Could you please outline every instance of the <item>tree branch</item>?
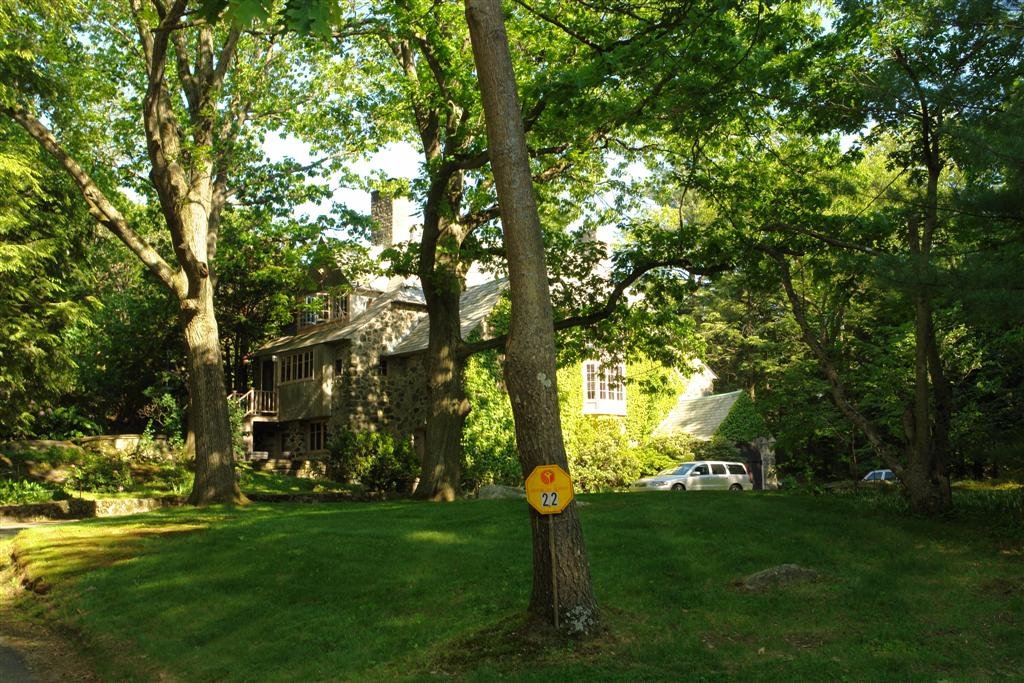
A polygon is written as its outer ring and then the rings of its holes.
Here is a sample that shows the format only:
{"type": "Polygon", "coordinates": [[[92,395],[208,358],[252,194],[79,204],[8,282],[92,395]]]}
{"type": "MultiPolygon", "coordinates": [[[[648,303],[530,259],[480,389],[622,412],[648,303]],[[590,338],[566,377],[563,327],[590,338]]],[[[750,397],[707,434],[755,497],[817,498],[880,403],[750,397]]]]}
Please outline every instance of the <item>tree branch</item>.
{"type": "Polygon", "coordinates": [[[175,272],[151,245],[138,235],[129,225],[124,217],[107,198],[95,182],[70,154],[66,152],[53,135],[41,122],[18,105],[0,105],[0,111],[18,124],[52,156],[58,161],[76,184],[86,201],[90,214],[123,242],[149,269],[155,276],[177,295],[181,295],[180,281],[175,272]]]}
{"type": "Polygon", "coordinates": [[[190,111],[194,113],[198,111],[199,106],[197,85],[188,60],[188,50],[184,33],[178,30],[171,32],[174,44],[178,76],[184,90],[190,111]]]}
{"type": "Polygon", "coordinates": [[[858,410],[849,397],[844,383],[840,377],[835,364],[822,344],[815,336],[807,318],[803,300],[794,289],[789,264],[785,256],[773,249],[759,245],[757,248],[771,258],[778,266],[782,282],[791,306],[794,317],[798,324],[805,343],[817,360],[820,368],[828,381],[833,402],[842,413],[858,428],[864,433],[869,442],[888,467],[902,477],[903,469],[896,457],[891,446],[880,435],[873,424],[858,410]]]}
{"type": "MultiPolygon", "coordinates": [[[[554,321],[554,330],[558,331],[580,327],[588,327],[610,317],[615,311],[628,289],[649,272],[662,268],[682,268],[689,272],[704,275],[712,275],[726,270],[728,266],[724,264],[698,268],[685,259],[649,260],[638,264],[620,281],[616,283],[603,304],[589,312],[567,317],[554,321]]],[[[483,351],[502,347],[507,340],[507,334],[493,338],[464,344],[461,352],[464,357],[483,351]]]]}

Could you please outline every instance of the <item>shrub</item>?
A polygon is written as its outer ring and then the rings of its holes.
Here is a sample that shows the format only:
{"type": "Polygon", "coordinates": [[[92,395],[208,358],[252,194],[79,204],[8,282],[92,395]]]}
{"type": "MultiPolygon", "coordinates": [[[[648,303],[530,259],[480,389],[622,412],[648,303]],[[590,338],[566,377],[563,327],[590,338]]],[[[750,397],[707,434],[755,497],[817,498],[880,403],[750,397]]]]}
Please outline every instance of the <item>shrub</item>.
{"type": "Polygon", "coordinates": [[[181,496],[190,490],[194,480],[194,473],[183,460],[173,460],[164,459],[145,465],[138,465],[131,468],[135,483],[153,491],[166,492],[181,496]]]}
{"type": "Polygon", "coordinates": [[[71,465],[69,474],[65,482],[66,487],[77,490],[104,493],[110,493],[122,491],[134,485],[129,458],[122,455],[106,455],[98,453],[88,453],[77,463],[71,465]]]}
{"type": "Polygon", "coordinates": [[[60,439],[72,439],[101,433],[101,428],[97,423],[81,413],[76,406],[60,406],[42,411],[33,421],[32,433],[39,438],[60,439]]]}
{"type": "Polygon", "coordinates": [[[408,440],[397,439],[386,433],[365,431],[357,432],[342,429],[335,432],[328,440],[328,476],[338,481],[359,481],[367,490],[390,491],[409,491],[419,471],[419,463],[408,440]]]}
{"type": "Polygon", "coordinates": [[[16,505],[45,502],[54,499],[55,490],[41,483],[29,480],[18,480],[0,479],[0,505],[16,505]]]}
{"type": "Polygon", "coordinates": [[[41,449],[31,448],[26,448],[22,442],[9,442],[0,447],[0,455],[16,466],[29,461],[36,463],[44,463],[54,467],[75,462],[83,457],[84,450],[77,446],[69,447],[64,447],[56,445],[51,445],[41,449]]]}
{"type": "Polygon", "coordinates": [[[638,452],[642,475],[654,474],[682,462],[695,460],[695,449],[698,442],[690,436],[685,434],[671,436],[652,438],[639,447],[638,452]]]}
{"type": "Polygon", "coordinates": [[[723,439],[741,443],[753,441],[755,438],[768,436],[768,429],[766,424],[750,396],[746,392],[742,392],[723,421],[716,430],[715,436],[723,439]]]}
{"type": "Polygon", "coordinates": [[[521,469],[517,455],[512,414],[508,396],[503,387],[496,352],[472,357],[467,368],[466,379],[467,390],[472,402],[472,409],[466,420],[462,438],[463,454],[462,481],[464,488],[472,490],[487,484],[521,485],[523,481],[521,469]]]}
{"type": "Polygon", "coordinates": [[[575,429],[565,434],[565,443],[568,461],[577,490],[591,492],[623,487],[640,477],[641,467],[637,449],[631,448],[621,420],[615,417],[593,416],[583,416],[574,423],[575,429]]]}
{"type": "Polygon", "coordinates": [[[739,450],[732,441],[726,438],[716,435],[711,440],[702,442],[696,442],[693,449],[694,455],[693,459],[700,460],[718,460],[735,461],[743,459],[739,450]]]}
{"type": "Polygon", "coordinates": [[[167,391],[162,391],[157,386],[145,389],[144,394],[151,399],[149,404],[141,410],[143,415],[148,418],[147,431],[151,431],[154,427],[158,427],[160,432],[167,436],[168,445],[175,450],[181,450],[184,445],[185,406],[173,395],[167,391]]]}

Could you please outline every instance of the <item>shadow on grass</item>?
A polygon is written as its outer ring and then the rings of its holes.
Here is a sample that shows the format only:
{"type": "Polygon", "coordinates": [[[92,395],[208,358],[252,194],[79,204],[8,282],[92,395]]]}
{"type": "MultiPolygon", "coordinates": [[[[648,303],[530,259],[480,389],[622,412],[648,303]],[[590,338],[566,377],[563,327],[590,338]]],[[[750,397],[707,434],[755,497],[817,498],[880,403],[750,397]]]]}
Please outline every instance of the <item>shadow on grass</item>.
{"type": "MultiPolygon", "coordinates": [[[[84,523],[47,561],[64,567],[63,614],[108,654],[117,647],[138,654],[112,678],[159,670],[183,680],[381,680],[441,676],[486,680],[498,677],[673,680],[684,670],[695,677],[807,679],[826,671],[854,679],[966,677],[1022,672],[1012,616],[1020,611],[1021,594],[1006,591],[1019,573],[1019,563],[971,536],[969,529],[860,510],[848,502],[783,495],[582,495],[581,514],[597,597],[610,632],[588,642],[562,641],[523,621],[532,577],[528,511],[521,501],[483,501],[436,505],[404,501],[374,504],[254,505],[243,508],[163,511],[135,519],[84,523]],[[747,574],[785,562],[809,566],[823,574],[823,581],[754,595],[736,590],[733,584],[747,574]],[[106,548],[73,564],[64,555],[76,555],[93,541],[106,548]],[[985,668],[998,659],[1004,669],[985,668]]],[[[45,547],[51,538],[41,533],[33,542],[45,547]]]]}
{"type": "Polygon", "coordinates": [[[430,674],[451,677],[462,677],[481,670],[528,672],[540,668],[608,659],[614,660],[620,642],[613,632],[607,628],[584,639],[573,638],[557,632],[551,626],[530,618],[524,613],[517,613],[445,644],[435,657],[423,665],[430,674]]]}
{"type": "Polygon", "coordinates": [[[190,534],[202,530],[206,526],[195,524],[174,524],[163,526],[126,528],[114,525],[80,525],[50,528],[41,534],[26,534],[12,541],[11,556],[19,571],[22,583],[28,590],[45,595],[56,585],[73,579],[84,572],[111,567],[118,563],[137,557],[144,551],[146,542],[155,538],[165,539],[173,535],[190,534]]]}

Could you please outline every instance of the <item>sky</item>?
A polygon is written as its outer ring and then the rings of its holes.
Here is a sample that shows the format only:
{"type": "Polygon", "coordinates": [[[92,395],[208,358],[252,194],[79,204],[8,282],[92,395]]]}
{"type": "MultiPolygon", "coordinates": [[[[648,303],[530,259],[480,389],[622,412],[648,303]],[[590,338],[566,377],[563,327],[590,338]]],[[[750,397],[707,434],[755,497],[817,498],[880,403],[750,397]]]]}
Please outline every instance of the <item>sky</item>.
{"type": "MultiPolygon", "coordinates": [[[[367,177],[379,171],[386,173],[388,177],[411,179],[417,175],[421,157],[412,146],[404,143],[392,143],[366,160],[360,161],[351,165],[352,170],[361,177],[367,177]]],[[[307,145],[293,137],[282,138],[277,136],[271,136],[264,142],[264,150],[270,159],[277,160],[290,157],[301,164],[312,162],[307,145]]],[[[333,200],[363,214],[370,214],[370,198],[369,193],[361,189],[337,187],[338,179],[334,178],[331,183],[336,187],[333,200]]],[[[318,205],[309,203],[297,207],[298,212],[312,217],[324,214],[330,209],[331,201],[326,201],[318,205]]]]}
{"type": "MultiPolygon", "coordinates": [[[[421,157],[414,147],[406,143],[391,143],[368,159],[351,164],[351,168],[359,177],[367,177],[382,171],[390,178],[414,179],[418,174],[421,157]]],[[[333,198],[319,204],[307,203],[296,208],[299,213],[311,217],[327,214],[333,203],[340,203],[362,214],[370,214],[370,195],[364,190],[336,186],[333,198]]],[[[301,164],[310,163],[313,159],[310,155],[308,145],[293,137],[269,136],[264,144],[264,150],[272,161],[290,157],[301,164]]],[[[614,225],[597,229],[599,239],[611,243],[617,242],[621,237],[614,225]]],[[[627,173],[635,179],[650,175],[650,170],[637,162],[629,166],[627,173]]],[[[411,224],[417,225],[422,223],[420,206],[412,202],[411,224]]],[[[593,200],[608,206],[614,205],[615,198],[610,193],[606,196],[600,195],[593,200]]],[[[338,181],[336,177],[331,183],[337,186],[338,181]]]]}

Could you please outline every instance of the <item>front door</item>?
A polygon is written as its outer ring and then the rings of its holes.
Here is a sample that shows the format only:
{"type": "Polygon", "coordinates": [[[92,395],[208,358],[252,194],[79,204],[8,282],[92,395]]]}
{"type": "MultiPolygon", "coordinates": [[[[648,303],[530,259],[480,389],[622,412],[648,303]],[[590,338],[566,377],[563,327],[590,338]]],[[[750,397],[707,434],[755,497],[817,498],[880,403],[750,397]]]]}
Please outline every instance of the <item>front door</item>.
{"type": "Polygon", "coordinates": [[[275,385],[276,365],[271,358],[266,358],[261,361],[260,385],[258,388],[267,391],[272,391],[275,385]]]}

